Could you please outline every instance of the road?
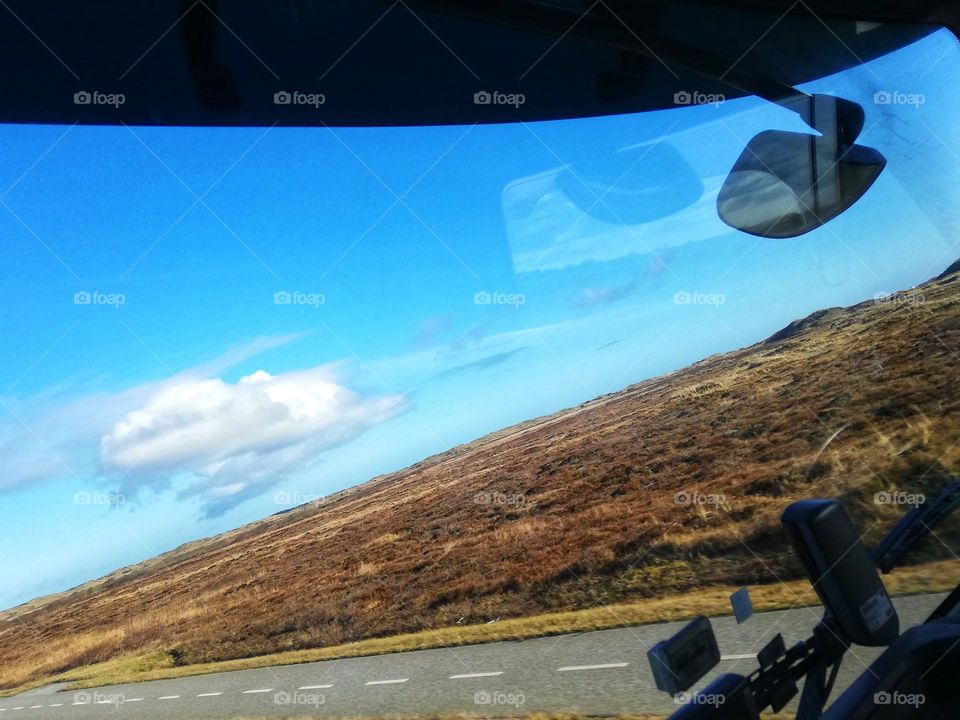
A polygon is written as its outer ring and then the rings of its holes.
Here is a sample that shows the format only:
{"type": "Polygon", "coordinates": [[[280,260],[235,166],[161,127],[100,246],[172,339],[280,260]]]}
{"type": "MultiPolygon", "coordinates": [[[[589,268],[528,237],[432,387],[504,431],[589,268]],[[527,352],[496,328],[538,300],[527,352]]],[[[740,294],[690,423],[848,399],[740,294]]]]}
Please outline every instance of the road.
{"type": "MultiPolygon", "coordinates": [[[[218,720],[237,717],[370,716],[405,714],[476,713],[501,716],[534,711],[579,712],[592,714],[669,713],[676,709],[673,699],[655,689],[645,652],[656,642],[668,637],[685,623],[665,623],[519,641],[420,651],[276,667],[115,686],[76,692],[53,686],[0,700],[0,719],[19,717],[76,720],[125,717],[140,720],[218,720]]],[[[756,665],[751,656],[779,631],[789,644],[808,636],[820,615],[820,608],[796,608],[759,614],[739,627],[731,616],[712,619],[724,658],[711,677],[719,672],[750,672],[756,665]]],[[[923,620],[946,594],[932,594],[895,599],[903,628],[923,620]]],[[[845,660],[837,683],[842,690],[878,654],[878,650],[854,647],[845,660]]]]}

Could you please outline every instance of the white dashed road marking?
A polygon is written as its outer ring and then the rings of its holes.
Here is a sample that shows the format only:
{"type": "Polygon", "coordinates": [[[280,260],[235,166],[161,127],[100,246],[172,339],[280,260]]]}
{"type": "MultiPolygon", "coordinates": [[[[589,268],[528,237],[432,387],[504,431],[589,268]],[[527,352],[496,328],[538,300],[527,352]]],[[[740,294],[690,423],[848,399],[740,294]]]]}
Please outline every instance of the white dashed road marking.
{"type": "Polygon", "coordinates": [[[557,672],[579,671],[621,668],[628,666],[630,664],[625,662],[623,663],[614,663],[590,665],[574,666],[567,666],[558,668],[557,672]]]}
{"type": "MultiPolygon", "coordinates": [[[[629,666],[628,662],[611,663],[587,665],[567,666],[557,668],[556,672],[584,671],[623,668],[629,666]]],[[[495,677],[503,675],[503,671],[490,671],[486,672],[475,672],[456,674],[449,676],[450,680],[495,677]]],[[[410,678],[395,678],[393,679],[371,680],[363,683],[367,686],[389,685],[407,683],[410,678]]],[[[324,684],[304,685],[297,688],[299,690],[327,689],[333,687],[333,682],[324,684]]],[[[730,655],[722,656],[721,660],[737,660],[755,658],[752,653],[742,655],[730,655]]],[[[243,691],[242,694],[260,694],[273,692],[273,688],[257,688],[243,691]]],[[[223,691],[212,691],[197,694],[196,698],[223,696],[223,691]]],[[[181,695],[167,695],[156,698],[161,701],[180,699],[181,695]]],[[[15,710],[24,710],[24,706],[8,708],[0,708],[0,712],[10,709],[15,710]]],[[[124,702],[137,702],[145,700],[141,698],[127,698],[124,702]]],[[[110,704],[111,700],[98,700],[95,704],[110,704]]],[[[63,703],[50,704],[49,707],[62,707],[63,703]]],[[[90,703],[74,701],[73,705],[84,705],[90,703]]],[[[28,709],[40,709],[43,705],[35,705],[28,709]]]]}
{"type": "Polygon", "coordinates": [[[723,661],[751,659],[756,658],[756,654],[746,654],[723,655],[720,659],[723,661]]]}

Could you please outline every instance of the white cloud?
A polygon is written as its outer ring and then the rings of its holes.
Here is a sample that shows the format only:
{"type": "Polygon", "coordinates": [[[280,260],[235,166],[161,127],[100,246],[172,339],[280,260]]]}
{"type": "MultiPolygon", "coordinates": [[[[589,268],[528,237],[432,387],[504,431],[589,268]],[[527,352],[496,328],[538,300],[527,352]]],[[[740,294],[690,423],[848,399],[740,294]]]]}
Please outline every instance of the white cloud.
{"type": "Polygon", "coordinates": [[[154,478],[188,474],[196,480],[183,494],[203,496],[207,515],[214,515],[264,490],[290,472],[308,467],[323,451],[350,440],[406,410],[406,399],[400,395],[365,397],[338,383],[334,365],[272,376],[262,369],[232,384],[219,379],[184,377],[158,387],[143,403],[116,421],[100,439],[101,462],[105,471],[127,477],[154,478]]]}
{"type": "Polygon", "coordinates": [[[219,378],[241,362],[247,362],[263,352],[300,340],[302,334],[262,338],[253,344],[229,350],[222,356],[167,377],[114,391],[81,393],[99,384],[80,376],[33,397],[0,396],[0,455],[5,458],[0,481],[0,494],[58,480],[109,485],[131,498],[142,489],[164,490],[174,484],[183,496],[199,498],[207,515],[215,515],[263,492],[286,476],[316,464],[324,451],[348,441],[407,409],[407,399],[399,395],[368,396],[351,390],[345,378],[350,365],[338,363],[273,376],[261,369],[232,384],[219,378]]]}

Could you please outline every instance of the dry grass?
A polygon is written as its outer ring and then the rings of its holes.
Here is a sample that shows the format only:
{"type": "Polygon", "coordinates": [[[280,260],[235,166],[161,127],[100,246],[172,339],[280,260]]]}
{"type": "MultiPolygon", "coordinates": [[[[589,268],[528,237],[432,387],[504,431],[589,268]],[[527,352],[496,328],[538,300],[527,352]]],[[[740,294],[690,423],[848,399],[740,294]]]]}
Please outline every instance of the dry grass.
{"type": "MultiPolygon", "coordinates": [[[[446,452],[343,493],[188,546],[80,588],[0,615],[0,688],[15,687],[109,663],[160,662],[151,672],[294,652],[317,653],[368,643],[390,645],[398,637],[462,632],[455,623],[477,626],[498,617],[518,623],[569,612],[610,612],[604,606],[627,606],[682,596],[706,598],[717,589],[797,579],[800,574],[779,528],[778,515],[796,497],[839,496],[872,544],[904,512],[902,507],[875,505],[874,493],[892,489],[931,494],[960,466],[960,403],[955,392],[960,373],[960,274],[918,287],[925,302],[872,303],[830,312],[785,338],[712,358],[547,418],[534,420],[446,452]],[[681,504],[675,498],[681,492],[710,502],[681,504]]],[[[949,555],[943,546],[932,540],[914,558],[934,562],[949,555]]],[[[937,534],[952,546],[960,536],[955,523],[937,534]]]]}
{"type": "MultiPolygon", "coordinates": [[[[737,588],[733,586],[716,586],[696,593],[645,600],[639,602],[505,620],[491,624],[456,626],[322,648],[300,650],[204,664],[178,665],[171,655],[162,652],[123,656],[101,663],[82,667],[12,690],[0,691],[1,698],[51,681],[72,683],[71,689],[77,689],[328,660],[501,641],[511,641],[545,636],[687,619],[697,615],[717,616],[730,614],[730,596],[737,588]]],[[[891,594],[898,595],[950,590],[960,582],[960,563],[951,560],[898,569],[883,579],[891,594]]],[[[750,588],[755,611],[761,612],[817,604],[817,597],[806,580],[798,580],[750,588]]]]}

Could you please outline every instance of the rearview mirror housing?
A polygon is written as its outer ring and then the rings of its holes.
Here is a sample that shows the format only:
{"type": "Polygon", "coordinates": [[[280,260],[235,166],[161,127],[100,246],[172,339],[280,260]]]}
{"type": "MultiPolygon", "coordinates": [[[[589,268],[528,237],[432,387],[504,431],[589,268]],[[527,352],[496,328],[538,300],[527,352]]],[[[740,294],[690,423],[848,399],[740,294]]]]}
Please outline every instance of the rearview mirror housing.
{"type": "Polygon", "coordinates": [[[863,127],[863,109],[849,100],[822,95],[813,95],[792,100],[783,104],[796,112],[819,134],[770,130],[762,132],[751,139],[726,178],[717,198],[717,211],[722,221],[736,229],[765,238],[791,238],[807,233],[831,220],[856,203],[878,178],[887,161],[877,150],[853,143],[863,127]]]}

